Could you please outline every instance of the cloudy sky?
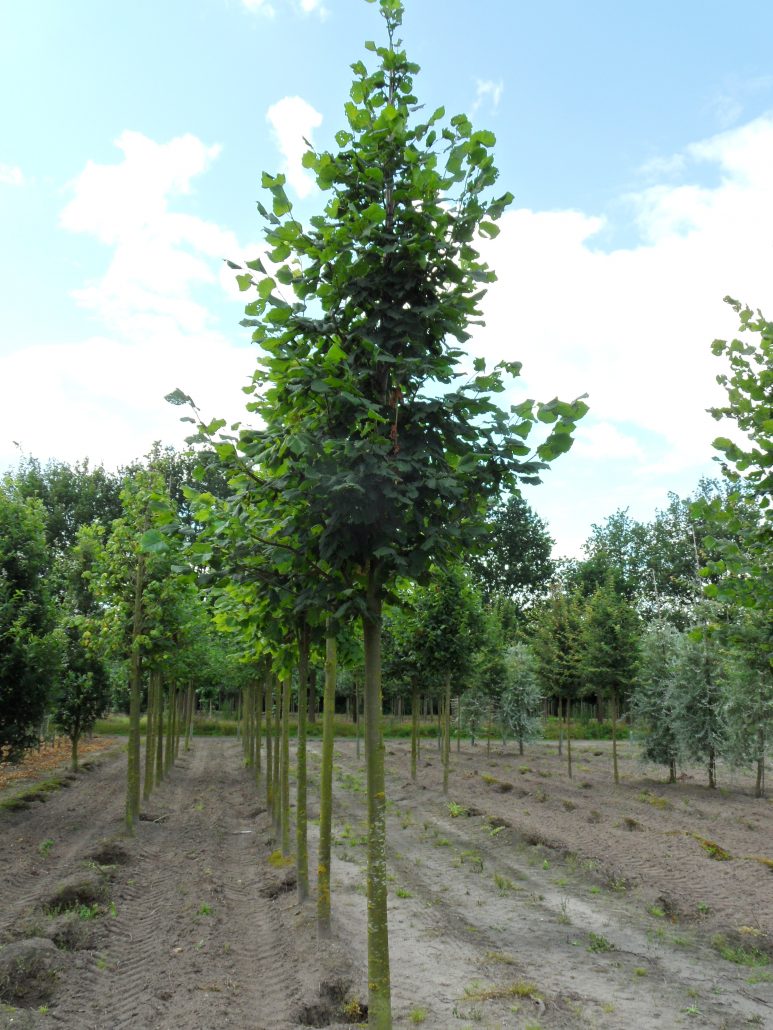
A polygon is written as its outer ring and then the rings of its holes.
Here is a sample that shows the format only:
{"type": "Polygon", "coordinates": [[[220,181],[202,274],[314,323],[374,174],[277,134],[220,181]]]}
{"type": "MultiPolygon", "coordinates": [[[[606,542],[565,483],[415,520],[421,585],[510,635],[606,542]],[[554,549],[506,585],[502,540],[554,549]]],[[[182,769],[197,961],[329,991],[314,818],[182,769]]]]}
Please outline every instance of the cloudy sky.
{"type": "MultiPolygon", "coordinates": [[[[517,198],[485,252],[500,278],[485,302],[487,327],[474,340],[475,353],[524,362],[513,398],[589,395],[591,410],[569,455],[563,456],[527,499],[548,522],[561,553],[576,553],[592,525],[623,506],[642,519],[667,504],[667,491],[690,494],[701,475],[713,472],[711,442],[718,429],[704,409],[719,398],[711,340],[735,333],[735,315],[721,300],[728,293],[773,313],[773,78],[769,59],[773,6],[762,0],[661,0],[624,4],[612,0],[408,0],[403,35],[410,56],[422,66],[416,92],[431,111],[440,104],[496,132],[501,185],[517,198]]],[[[155,439],[179,444],[184,431],[162,396],[177,386],[192,394],[206,415],[241,418],[244,384],[255,360],[247,332],[238,325],[243,301],[221,259],[254,256],[260,243],[260,172],[285,170],[299,217],[314,215],[322,199],[300,164],[303,135],[324,148],[343,123],[352,62],[363,56],[362,41],[382,38],[377,9],[361,0],[145,0],[119,5],[91,0],[39,0],[0,6],[0,469],[13,465],[21,454],[115,465],[143,454],[155,439]]]]}

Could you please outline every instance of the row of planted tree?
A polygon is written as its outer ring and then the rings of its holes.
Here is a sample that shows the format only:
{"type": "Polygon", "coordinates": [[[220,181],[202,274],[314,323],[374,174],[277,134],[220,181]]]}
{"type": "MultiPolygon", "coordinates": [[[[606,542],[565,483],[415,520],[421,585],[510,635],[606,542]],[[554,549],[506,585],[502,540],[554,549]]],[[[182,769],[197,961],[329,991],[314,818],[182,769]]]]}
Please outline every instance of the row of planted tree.
{"type": "MultiPolygon", "coordinates": [[[[68,528],[76,567],[68,590],[76,635],[88,655],[99,638],[129,683],[130,724],[128,820],[132,825],[138,808],[141,707],[151,680],[150,748],[159,748],[159,675],[167,693],[167,754],[190,710],[174,699],[202,687],[207,669],[245,676],[249,760],[258,768],[260,712],[271,724],[265,776],[283,847],[290,849],[288,721],[292,671],[298,669],[297,850],[299,885],[307,889],[305,715],[309,664],[325,653],[322,804],[329,807],[336,661],[361,669],[368,820],[367,862],[369,1023],[383,1030],[391,1028],[387,898],[382,673],[417,704],[419,691],[440,697],[445,783],[450,765],[452,700],[465,687],[467,712],[476,693],[488,705],[529,713],[513,691],[531,675],[544,692],[570,701],[589,689],[607,698],[616,717],[637,679],[639,621],[659,612],[678,635],[694,628],[699,640],[662,645],[664,675],[652,673],[653,691],[670,684],[668,698],[682,695],[691,665],[706,685],[718,683],[710,657],[715,639],[728,653],[768,655],[755,666],[770,705],[771,578],[770,573],[770,324],[737,305],[743,328],[759,334],[759,344],[717,345],[730,359],[727,409],[749,444],[717,440],[730,484],[722,491],[704,490],[693,508],[678,500],[649,527],[638,527],[621,512],[593,532],[586,562],[552,569],[546,554],[535,583],[517,571],[541,566],[529,540],[542,529],[518,496],[521,484],[534,484],[552,460],[569,450],[577,422],[588,410],[584,400],[496,404],[521,371],[518,361],[501,361],[491,370],[464,351],[492,273],[476,249],[478,238],[492,238],[512,195],[490,196],[496,182],[492,132],[475,130],[466,115],[425,114],[412,90],[415,71],[396,36],[404,12],[400,0],[378,0],[386,31],[386,45],[365,44],[377,57],[374,71],[358,60],[336,151],[305,154],[325,201],[320,213],[302,223],[295,215],[281,176],[262,176],[270,206],[257,205],[266,225],[266,246],[255,260],[234,267],[240,288],[250,294],[245,321],[260,352],[246,407],[257,427],[206,420],[188,395],[178,389],[167,399],[187,408],[199,456],[187,487],[159,455],[125,479],[114,521],[68,528]],[[705,571],[719,609],[709,615],[697,608],[696,565],[705,571]],[[536,607],[531,592],[552,582],[546,601],[536,607]]],[[[7,718],[0,745],[8,753],[32,733],[28,697],[40,696],[43,644],[49,638],[44,551],[29,566],[15,560],[12,546],[6,561],[35,601],[15,619],[9,618],[12,660],[0,682],[20,708],[16,723],[7,718]]],[[[26,512],[28,535],[46,543],[41,504],[14,484],[2,491],[3,511],[26,512]]],[[[329,837],[322,829],[317,894],[322,913],[329,898],[329,837]]],[[[669,765],[680,756],[666,743],[658,753],[669,765]]],[[[0,580],[11,613],[17,596],[0,580]]]]}

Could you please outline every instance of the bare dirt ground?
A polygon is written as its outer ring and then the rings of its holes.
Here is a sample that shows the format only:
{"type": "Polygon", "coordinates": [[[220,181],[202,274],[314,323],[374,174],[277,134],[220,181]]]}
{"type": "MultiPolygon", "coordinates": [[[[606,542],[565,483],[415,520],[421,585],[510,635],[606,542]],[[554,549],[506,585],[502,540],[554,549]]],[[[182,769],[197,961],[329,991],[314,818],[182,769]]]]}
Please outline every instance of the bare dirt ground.
{"type": "MultiPolygon", "coordinates": [[[[751,797],[749,782],[742,778],[710,792],[698,777],[670,786],[647,775],[632,757],[622,760],[623,783],[612,785],[608,743],[575,745],[575,778],[570,782],[552,744],[529,745],[523,758],[512,747],[454,753],[449,797],[443,798],[437,748],[424,744],[417,783],[410,782],[407,743],[388,741],[387,745],[390,858],[390,934],[395,1025],[434,1028],[567,1028],[773,1027],[773,922],[773,844],[773,805],[751,797]],[[731,963],[715,947],[718,933],[732,953],[758,965],[731,963]]],[[[234,740],[198,739],[150,801],[135,838],[122,836],[125,757],[110,754],[29,811],[0,813],[0,944],[31,937],[54,937],[60,945],[56,976],[22,1001],[7,1000],[0,1027],[133,1028],[233,1028],[277,1030],[304,1025],[343,1025],[343,1003],[366,997],[364,767],[351,740],[336,743],[333,940],[317,942],[313,903],[297,905],[290,871],[271,864],[273,838],[267,816],[234,740]],[[67,917],[50,915],[57,888],[84,875],[105,886],[97,904],[77,906],[67,917]]],[[[311,786],[315,787],[320,745],[310,745],[311,786]]],[[[310,849],[316,851],[316,829],[312,823],[310,849]]]]}

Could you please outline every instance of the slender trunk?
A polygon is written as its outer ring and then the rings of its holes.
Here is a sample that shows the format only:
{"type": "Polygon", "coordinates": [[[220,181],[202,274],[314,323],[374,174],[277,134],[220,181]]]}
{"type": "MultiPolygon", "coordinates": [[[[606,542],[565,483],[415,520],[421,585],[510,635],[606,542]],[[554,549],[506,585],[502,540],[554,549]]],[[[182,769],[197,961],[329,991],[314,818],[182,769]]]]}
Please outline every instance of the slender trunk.
{"type": "Polygon", "coordinates": [[[176,684],[169,686],[168,708],[167,717],[167,733],[165,763],[165,774],[168,774],[173,764],[174,754],[174,729],[176,706],[176,684]]]}
{"type": "Polygon", "coordinates": [[[461,750],[462,722],[461,695],[457,699],[457,721],[456,746],[457,754],[460,754],[461,750]]]}
{"type": "Polygon", "coordinates": [[[191,682],[188,689],[188,704],[186,724],[186,735],[184,751],[190,751],[191,745],[193,723],[196,701],[195,688],[191,682]]]}
{"type": "Polygon", "coordinates": [[[571,709],[570,700],[568,697],[565,703],[566,723],[567,757],[567,762],[568,778],[573,779],[572,760],[571,731],[571,709]]]}
{"type": "Polygon", "coordinates": [[[359,687],[357,678],[354,678],[354,716],[355,726],[356,748],[356,756],[359,761],[361,756],[360,733],[360,710],[359,687]]]}
{"type": "Polygon", "coordinates": [[[291,683],[291,678],[288,674],[284,679],[282,685],[282,714],[281,737],[281,808],[280,815],[281,837],[281,847],[283,856],[290,856],[290,821],[289,748],[289,726],[291,683]]]}
{"type": "Polygon", "coordinates": [[[491,752],[491,734],[492,712],[491,706],[489,706],[488,711],[487,725],[486,748],[486,752],[489,756],[491,752]]]}
{"type": "Polygon", "coordinates": [[[158,674],[156,670],[152,670],[149,675],[147,708],[146,713],[145,762],[143,789],[143,800],[147,801],[150,797],[154,787],[155,733],[156,729],[155,718],[155,707],[156,703],[158,674]]]}
{"type": "Polygon", "coordinates": [[[368,1023],[377,1030],[391,1030],[392,1024],[387,910],[386,811],[381,674],[381,598],[375,570],[372,565],[368,572],[367,609],[363,621],[365,668],[364,698],[365,702],[365,741],[367,776],[368,840],[367,885],[368,915],[367,928],[368,952],[368,1023]]]}
{"type": "Polygon", "coordinates": [[[158,685],[158,693],[156,717],[156,731],[155,784],[159,785],[164,779],[164,704],[163,682],[159,674],[158,685]]]}
{"type": "Polygon", "coordinates": [[[175,729],[174,752],[175,761],[179,757],[179,753],[184,729],[185,707],[186,696],[181,688],[177,692],[177,699],[175,729]]]}
{"type": "Polygon", "coordinates": [[[265,686],[266,745],[266,805],[269,813],[273,813],[274,780],[273,775],[273,730],[272,707],[272,676],[269,672],[266,677],[265,686]]]}
{"type": "Polygon", "coordinates": [[[308,720],[310,724],[315,724],[317,719],[317,713],[318,707],[316,683],[317,681],[317,673],[316,669],[310,669],[309,692],[309,716],[308,720]]]}
{"type": "Polygon", "coordinates": [[[617,728],[618,706],[617,694],[615,692],[612,697],[612,741],[613,763],[613,773],[614,783],[619,785],[619,771],[617,745],[617,728]]]}
{"type": "Polygon", "coordinates": [[[764,775],[765,755],[765,732],[763,727],[759,727],[757,736],[758,738],[758,747],[757,770],[755,790],[755,797],[760,798],[764,796],[765,792],[765,779],[764,775]]]}
{"type": "Polygon", "coordinates": [[[411,734],[411,777],[415,782],[417,778],[418,749],[419,733],[419,694],[418,687],[414,684],[412,688],[411,715],[412,715],[411,734]]]}
{"type": "MultiPolygon", "coordinates": [[[[78,772],[78,746],[80,735],[80,730],[74,730],[71,735],[70,739],[71,747],[71,768],[72,772],[78,772]]],[[[761,796],[759,793],[757,796],[761,796]]]]}
{"type": "Polygon", "coordinates": [[[444,686],[444,714],[443,737],[443,793],[448,795],[449,777],[450,755],[451,709],[451,675],[447,674],[444,686]]]}
{"type": "Polygon", "coordinates": [[[712,745],[709,749],[708,769],[709,781],[709,788],[713,789],[717,787],[716,772],[716,754],[715,749],[712,745]]]}
{"type": "Polygon", "coordinates": [[[563,754],[563,699],[559,696],[557,701],[559,729],[558,748],[558,755],[560,758],[563,754]]]}
{"type": "Polygon", "coordinates": [[[130,670],[130,720],[127,762],[127,788],[125,817],[128,830],[132,833],[140,812],[140,717],[141,695],[141,657],[139,641],[142,631],[143,612],[142,603],[144,584],[145,560],[143,555],[138,555],[135,573],[135,583],[130,670]]]}
{"type": "Polygon", "coordinates": [[[677,764],[675,758],[671,758],[669,764],[669,776],[668,783],[676,783],[677,779],[677,764]]]}
{"type": "Polygon", "coordinates": [[[264,701],[264,681],[261,675],[258,679],[256,684],[255,709],[255,727],[256,741],[255,764],[255,780],[256,786],[259,786],[262,773],[262,713],[264,701]]]}
{"type": "Polygon", "coordinates": [[[519,741],[518,739],[519,747],[519,755],[522,756],[524,755],[524,741],[523,736],[519,736],[519,741]]]}
{"type": "Polygon", "coordinates": [[[331,905],[330,878],[332,828],[332,778],[334,739],[334,715],[337,662],[336,638],[333,631],[332,620],[328,618],[326,629],[326,651],[324,675],[324,693],[322,714],[323,728],[320,781],[320,826],[319,833],[317,910],[318,930],[321,937],[329,936],[331,905]]]}
{"type": "Polygon", "coordinates": [[[274,682],[274,742],[273,765],[273,781],[274,785],[273,798],[273,821],[275,830],[278,834],[281,829],[281,805],[282,801],[281,766],[281,737],[282,715],[281,682],[276,676],[274,682]]]}
{"type": "Polygon", "coordinates": [[[309,886],[307,828],[307,735],[306,730],[307,712],[310,630],[304,623],[300,629],[299,640],[298,695],[298,721],[296,755],[297,775],[296,808],[296,855],[298,900],[303,903],[308,896],[309,886]]]}
{"type": "Polygon", "coordinates": [[[250,727],[249,722],[250,706],[248,700],[248,687],[242,687],[242,699],[241,703],[242,717],[242,742],[243,762],[245,766],[250,766],[250,727]]]}

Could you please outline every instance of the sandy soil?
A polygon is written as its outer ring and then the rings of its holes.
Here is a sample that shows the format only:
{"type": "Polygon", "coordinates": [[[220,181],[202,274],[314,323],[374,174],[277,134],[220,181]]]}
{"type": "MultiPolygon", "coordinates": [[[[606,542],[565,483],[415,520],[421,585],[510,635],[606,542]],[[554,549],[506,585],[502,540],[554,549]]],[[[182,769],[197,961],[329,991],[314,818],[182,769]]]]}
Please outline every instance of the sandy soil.
{"type": "MultiPolygon", "coordinates": [[[[719,933],[733,946],[773,952],[773,870],[759,859],[773,859],[773,805],[751,797],[747,780],[723,781],[728,789],[711,792],[696,778],[671,786],[648,777],[632,758],[623,759],[621,786],[612,786],[608,744],[583,743],[575,747],[575,779],[569,782],[554,745],[534,745],[521,758],[512,747],[454,753],[449,796],[442,797],[438,751],[425,745],[417,784],[409,780],[407,744],[387,743],[390,853],[390,933],[395,1025],[434,1028],[568,1028],[773,1027],[773,965],[756,967],[727,961],[711,943],[719,933]],[[713,859],[705,843],[719,845],[730,858],[713,859]]],[[[124,757],[109,755],[28,812],[0,813],[0,943],[54,932],[46,904],[56,886],[100,859],[107,889],[96,918],[78,921],[79,935],[47,1000],[0,1014],[0,1026],[278,1029],[306,1025],[343,1025],[342,1002],[365,998],[364,769],[351,741],[337,742],[333,937],[321,947],[315,933],[313,900],[302,909],[296,902],[291,873],[269,862],[274,843],[266,814],[233,740],[198,739],[154,796],[133,840],[122,838],[124,757]],[[112,853],[99,850],[104,840],[118,842],[112,853]]],[[[319,744],[309,746],[312,788],[317,777],[319,744]]]]}

